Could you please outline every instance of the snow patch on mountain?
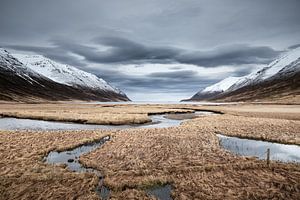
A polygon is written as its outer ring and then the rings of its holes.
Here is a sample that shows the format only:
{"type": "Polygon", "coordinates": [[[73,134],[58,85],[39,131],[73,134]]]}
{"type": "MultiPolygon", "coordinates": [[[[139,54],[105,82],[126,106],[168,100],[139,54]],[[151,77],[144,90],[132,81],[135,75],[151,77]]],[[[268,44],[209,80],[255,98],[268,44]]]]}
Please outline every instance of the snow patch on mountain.
{"type": "Polygon", "coordinates": [[[263,80],[268,78],[276,74],[281,70],[295,61],[299,60],[298,61],[299,63],[300,53],[300,48],[296,48],[283,55],[283,56],[276,60],[271,63],[270,64],[264,71],[263,75],[261,77],[263,80]]]}
{"type": "Polygon", "coordinates": [[[41,55],[33,55],[13,54],[14,58],[15,57],[28,68],[29,68],[37,73],[42,75],[58,83],[70,86],[77,87],[85,87],[94,89],[98,89],[107,91],[111,91],[120,94],[125,94],[118,89],[111,86],[104,80],[92,74],[78,69],[74,67],[56,62],[52,60],[41,55]]]}
{"type": "Polygon", "coordinates": [[[0,67],[4,70],[8,70],[15,73],[18,76],[32,84],[33,82],[37,83],[41,85],[41,84],[34,80],[32,77],[40,77],[40,75],[25,66],[18,60],[13,56],[6,50],[2,48],[0,48],[0,67]]]}
{"type": "Polygon", "coordinates": [[[288,69],[289,71],[293,71],[295,72],[299,70],[300,56],[300,48],[296,48],[284,54],[280,57],[272,62],[266,67],[258,71],[245,76],[238,79],[235,84],[233,84],[230,88],[229,87],[227,92],[236,90],[242,87],[253,84],[256,84],[270,78],[276,78],[276,77],[280,71],[281,76],[284,75],[284,71],[288,69]]]}
{"type": "Polygon", "coordinates": [[[257,84],[266,80],[270,80],[272,79],[286,77],[291,75],[300,71],[300,46],[283,54],[277,59],[270,63],[268,66],[264,67],[257,71],[245,76],[241,77],[230,77],[226,78],[219,82],[206,88],[195,95],[191,98],[194,99],[200,98],[206,99],[213,98],[222,93],[229,93],[234,91],[245,86],[257,84]]]}
{"type": "Polygon", "coordinates": [[[235,83],[240,77],[228,77],[217,83],[205,88],[206,89],[202,90],[203,94],[205,92],[221,92],[225,91],[235,83]]]}

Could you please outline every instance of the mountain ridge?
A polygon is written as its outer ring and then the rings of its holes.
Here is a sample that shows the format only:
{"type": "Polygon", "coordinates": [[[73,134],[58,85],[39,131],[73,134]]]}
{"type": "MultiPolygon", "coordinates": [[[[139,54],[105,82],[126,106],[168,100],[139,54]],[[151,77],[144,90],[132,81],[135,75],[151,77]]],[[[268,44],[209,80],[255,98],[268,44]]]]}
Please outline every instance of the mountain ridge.
{"type": "Polygon", "coordinates": [[[283,96],[296,96],[300,95],[300,87],[299,83],[300,71],[300,48],[296,48],[287,52],[276,59],[267,66],[257,71],[245,76],[237,78],[238,79],[230,84],[233,84],[224,91],[216,92],[209,89],[216,85],[222,85],[222,83],[225,79],[196,93],[192,98],[183,101],[250,101],[263,99],[286,98],[283,96]]]}
{"type": "Polygon", "coordinates": [[[113,87],[102,79],[97,77],[94,75],[83,71],[71,66],[61,64],[51,60],[43,56],[38,56],[15,54],[17,55],[11,54],[6,50],[0,48],[0,66],[1,70],[0,75],[0,100],[33,102],[38,101],[68,101],[73,100],[96,101],[130,101],[130,99],[122,92],[118,89],[113,87]],[[56,77],[52,76],[56,69],[56,77]],[[56,80],[59,76],[60,81],[56,80]],[[63,81],[65,77],[65,83],[63,81]],[[36,59],[31,59],[35,57],[36,59]],[[68,72],[73,72],[69,74],[68,72]]]}

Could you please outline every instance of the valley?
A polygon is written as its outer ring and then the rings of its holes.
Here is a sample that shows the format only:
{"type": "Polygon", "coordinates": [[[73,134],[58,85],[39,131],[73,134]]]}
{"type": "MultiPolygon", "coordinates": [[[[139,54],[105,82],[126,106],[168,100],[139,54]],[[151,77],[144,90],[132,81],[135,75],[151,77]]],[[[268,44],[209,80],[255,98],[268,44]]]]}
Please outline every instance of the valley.
{"type": "Polygon", "coordinates": [[[162,186],[161,191],[169,193],[171,199],[193,199],[197,198],[214,199],[230,199],[234,197],[261,198],[280,197],[294,199],[299,198],[299,163],[289,163],[272,160],[268,165],[266,161],[249,156],[240,156],[223,148],[219,140],[218,133],[230,136],[289,144],[300,145],[300,126],[299,119],[300,107],[296,105],[273,105],[251,104],[218,105],[176,104],[99,104],[15,104],[8,103],[0,105],[1,116],[10,115],[10,117],[39,119],[63,122],[84,123],[88,122],[105,126],[116,126],[109,129],[98,127],[88,130],[44,130],[40,129],[32,130],[1,130],[1,164],[1,182],[0,191],[4,199],[27,198],[41,198],[54,199],[61,198],[96,199],[102,198],[95,192],[99,184],[99,174],[88,172],[74,173],[63,163],[55,165],[45,163],[44,159],[50,151],[64,152],[80,146],[98,141],[102,138],[111,137],[102,146],[75,158],[84,166],[98,171],[103,178],[103,184],[109,191],[109,199],[131,198],[136,199],[148,199],[159,198],[161,193],[156,196],[152,196],[151,190],[162,186]],[[166,115],[164,119],[177,121],[173,125],[164,127],[159,115],[166,115]],[[149,122],[157,120],[157,126],[152,127],[149,122]],[[198,116],[190,117],[194,111],[200,112],[198,116]],[[128,126],[123,128],[117,128],[120,124],[128,126]],[[106,117],[106,121],[100,120],[102,116],[106,117]]]}
{"type": "Polygon", "coordinates": [[[163,0],[116,0],[52,1],[30,0],[22,1],[0,0],[0,200],[272,200],[300,200],[300,0],[255,0],[251,1],[231,0],[187,0],[183,1],[163,0]]]}

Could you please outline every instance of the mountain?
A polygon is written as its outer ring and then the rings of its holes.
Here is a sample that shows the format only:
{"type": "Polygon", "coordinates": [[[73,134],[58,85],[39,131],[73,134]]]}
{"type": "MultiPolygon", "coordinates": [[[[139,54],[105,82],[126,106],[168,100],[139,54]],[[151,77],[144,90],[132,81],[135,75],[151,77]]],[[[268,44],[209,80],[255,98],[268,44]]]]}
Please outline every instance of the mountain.
{"type": "Polygon", "coordinates": [[[238,82],[239,77],[228,77],[219,82],[212,85],[195,94],[191,99],[209,99],[214,97],[222,93],[232,86],[237,80],[238,82]]]}
{"type": "Polygon", "coordinates": [[[209,87],[208,87],[194,95],[189,101],[213,100],[224,101],[242,101],[265,100],[273,100],[283,98],[293,98],[300,95],[300,48],[296,48],[282,55],[267,66],[255,72],[243,77],[229,77],[209,87]]]}
{"type": "Polygon", "coordinates": [[[37,55],[31,55],[11,54],[7,51],[0,48],[0,100],[21,101],[31,102],[32,101],[40,101],[49,100],[53,101],[76,100],[110,101],[130,101],[124,93],[108,84],[106,81],[92,74],[85,72],[74,67],[55,62],[43,56],[37,55]]]}

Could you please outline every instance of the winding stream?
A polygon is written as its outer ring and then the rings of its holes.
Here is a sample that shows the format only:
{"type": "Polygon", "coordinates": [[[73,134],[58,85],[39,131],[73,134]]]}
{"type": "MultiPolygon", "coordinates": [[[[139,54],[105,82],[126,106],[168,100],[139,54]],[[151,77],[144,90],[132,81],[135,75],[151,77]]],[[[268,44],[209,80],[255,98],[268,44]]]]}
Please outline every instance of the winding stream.
{"type": "MultiPolygon", "coordinates": [[[[20,130],[24,129],[31,130],[80,130],[103,129],[113,129],[136,128],[158,128],[178,126],[182,121],[202,115],[212,114],[213,113],[200,111],[192,114],[150,115],[152,123],[150,123],[139,125],[123,125],[119,126],[109,125],[97,125],[79,124],[59,122],[51,122],[39,120],[20,119],[12,118],[0,118],[0,130],[20,130]]],[[[254,140],[244,139],[217,134],[222,147],[238,155],[247,156],[254,156],[260,159],[266,159],[265,151],[269,148],[271,152],[270,160],[277,160],[285,162],[300,162],[300,146],[294,145],[288,145],[254,140]]],[[[79,161],[80,156],[101,147],[106,141],[110,140],[110,136],[107,136],[94,142],[82,145],[73,149],[61,152],[52,151],[44,158],[45,162],[51,164],[65,164],[69,170],[76,172],[87,172],[96,174],[99,178],[99,184],[96,191],[102,199],[108,199],[110,194],[110,190],[103,185],[103,177],[100,172],[94,169],[84,167],[79,161]]],[[[171,192],[172,186],[168,184],[161,186],[155,186],[152,188],[146,189],[147,194],[154,196],[158,199],[165,200],[171,200],[171,192]]]]}
{"type": "MultiPolygon", "coordinates": [[[[165,117],[169,115],[164,115],[158,114],[160,115],[150,115],[152,122],[144,124],[126,125],[106,125],[86,124],[82,124],[67,122],[46,121],[42,120],[23,119],[15,118],[0,118],[0,130],[86,130],[109,129],[114,129],[137,128],[161,128],[177,126],[182,122],[182,119],[172,119],[165,117]]],[[[198,112],[188,114],[188,116],[183,119],[190,119],[202,115],[212,114],[211,112],[201,111],[196,111],[198,112]]],[[[185,114],[169,114],[172,115],[176,115],[180,116],[185,114]]]]}
{"type": "MultiPolygon", "coordinates": [[[[53,164],[62,164],[66,165],[69,170],[76,172],[87,172],[96,174],[99,178],[99,184],[97,188],[96,187],[96,192],[100,195],[101,199],[108,199],[110,194],[109,189],[103,185],[103,178],[100,172],[94,169],[85,167],[80,163],[79,158],[82,154],[88,153],[98,148],[111,138],[107,136],[98,141],[82,145],[73,149],[67,151],[59,152],[55,151],[51,151],[44,159],[46,163],[53,164]]],[[[132,128],[136,127],[143,128],[158,128],[178,126],[183,120],[194,118],[200,115],[204,115],[211,114],[210,112],[194,112],[196,113],[182,114],[176,114],[181,119],[170,119],[174,114],[170,115],[150,115],[152,123],[141,125],[127,126],[127,128],[131,127],[132,128]]],[[[158,199],[165,200],[171,200],[171,184],[167,184],[162,186],[154,186],[153,188],[145,189],[148,195],[154,196],[158,199]]],[[[119,126],[104,126],[107,128],[119,128],[119,126]]]]}
{"type": "MultiPolygon", "coordinates": [[[[182,122],[185,120],[194,118],[201,115],[205,115],[212,114],[211,112],[202,111],[198,111],[194,113],[172,114],[162,115],[164,114],[154,115],[150,115],[152,122],[140,125],[99,125],[81,124],[61,122],[48,121],[40,120],[22,119],[12,118],[0,118],[0,130],[86,130],[109,129],[141,128],[161,128],[178,126],[182,122]],[[174,119],[174,115],[176,116],[174,119]]],[[[62,164],[66,165],[69,170],[76,172],[85,172],[92,173],[96,174],[99,178],[99,184],[96,189],[96,191],[102,199],[108,199],[110,194],[109,189],[103,185],[103,177],[100,171],[91,168],[87,168],[82,165],[79,161],[80,156],[84,154],[88,153],[98,148],[103,145],[106,141],[110,140],[109,135],[97,141],[90,143],[85,144],[67,151],[59,152],[55,151],[51,151],[44,159],[45,162],[49,164],[62,164]]],[[[150,188],[146,190],[147,194],[163,200],[171,200],[171,185],[167,184],[167,185],[150,188]]]]}
{"type": "Polygon", "coordinates": [[[110,140],[110,136],[106,136],[106,137],[100,139],[100,140],[85,144],[70,150],[64,151],[63,152],[51,151],[44,159],[45,162],[49,164],[62,164],[66,165],[68,169],[74,172],[79,172],[83,173],[85,172],[92,173],[96,174],[99,178],[99,183],[97,187],[96,186],[96,191],[102,199],[108,199],[109,197],[110,192],[108,188],[103,185],[103,177],[100,171],[90,168],[84,167],[79,161],[79,157],[83,154],[89,153],[90,152],[98,148],[104,144],[106,142],[110,140]]]}

